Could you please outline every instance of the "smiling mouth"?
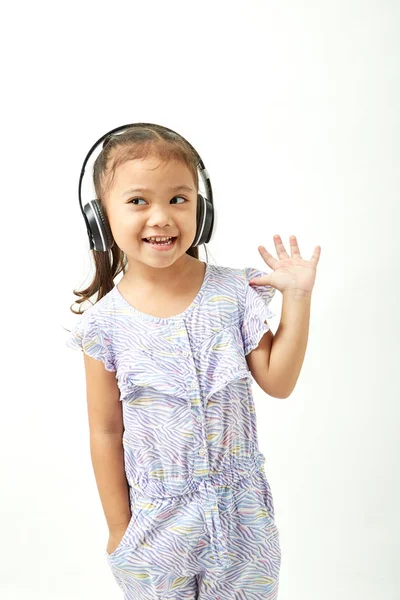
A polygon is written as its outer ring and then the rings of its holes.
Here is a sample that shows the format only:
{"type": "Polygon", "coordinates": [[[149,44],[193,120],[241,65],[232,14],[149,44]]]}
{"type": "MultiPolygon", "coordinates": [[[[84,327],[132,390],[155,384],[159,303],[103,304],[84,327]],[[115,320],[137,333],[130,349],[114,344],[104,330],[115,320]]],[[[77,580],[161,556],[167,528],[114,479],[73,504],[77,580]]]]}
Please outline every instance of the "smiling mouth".
{"type": "Polygon", "coordinates": [[[177,236],[170,236],[170,238],[166,240],[157,242],[158,241],[152,240],[154,241],[147,239],[149,238],[143,238],[143,242],[145,242],[149,244],[161,246],[167,246],[173,244],[177,238],[177,236]]]}

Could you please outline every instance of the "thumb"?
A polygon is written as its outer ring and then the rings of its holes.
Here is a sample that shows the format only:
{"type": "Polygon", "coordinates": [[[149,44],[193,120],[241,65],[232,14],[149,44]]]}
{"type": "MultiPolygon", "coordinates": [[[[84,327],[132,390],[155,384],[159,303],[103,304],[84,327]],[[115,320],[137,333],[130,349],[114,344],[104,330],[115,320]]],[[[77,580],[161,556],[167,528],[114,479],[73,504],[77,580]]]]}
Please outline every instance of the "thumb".
{"type": "Polygon", "coordinates": [[[254,285],[270,285],[269,278],[268,276],[261,276],[263,277],[252,278],[248,283],[253,286],[254,285]]]}

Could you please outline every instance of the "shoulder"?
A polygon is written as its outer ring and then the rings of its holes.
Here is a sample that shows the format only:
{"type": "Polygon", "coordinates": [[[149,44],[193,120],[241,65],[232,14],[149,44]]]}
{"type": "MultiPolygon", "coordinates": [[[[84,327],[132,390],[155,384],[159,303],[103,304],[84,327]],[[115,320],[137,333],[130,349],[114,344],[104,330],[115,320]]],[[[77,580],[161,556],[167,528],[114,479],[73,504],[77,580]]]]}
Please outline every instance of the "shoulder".
{"type": "Polygon", "coordinates": [[[240,319],[253,318],[254,314],[262,315],[262,320],[276,316],[268,306],[275,295],[276,289],[268,285],[258,285],[250,286],[249,281],[256,278],[267,275],[267,271],[252,266],[238,267],[217,266],[219,267],[214,267],[218,281],[218,286],[219,290],[225,290],[221,294],[234,297],[239,309],[240,319]]]}
{"type": "Polygon", "coordinates": [[[113,289],[104,296],[98,301],[93,304],[91,304],[78,315],[72,327],[72,333],[81,338],[84,334],[89,335],[99,330],[106,331],[112,329],[114,309],[113,289]]]}
{"type": "Polygon", "coordinates": [[[230,285],[235,286],[243,287],[247,277],[246,268],[232,267],[221,265],[210,265],[211,276],[214,281],[219,282],[223,282],[230,285]]]}
{"type": "MultiPolygon", "coordinates": [[[[215,283],[225,285],[236,291],[241,296],[246,295],[247,289],[250,287],[248,282],[253,278],[260,277],[267,274],[267,272],[254,267],[232,267],[220,265],[211,265],[211,276],[215,283]]],[[[269,286],[259,286],[259,287],[274,290],[269,286]]]]}
{"type": "Polygon", "coordinates": [[[110,291],[99,300],[94,303],[84,310],[82,314],[82,318],[87,319],[93,320],[99,322],[103,321],[114,314],[115,300],[115,285],[110,291]]]}
{"type": "Polygon", "coordinates": [[[106,369],[111,371],[115,371],[112,343],[113,337],[113,326],[111,305],[112,307],[111,292],[87,308],[80,314],[78,320],[74,325],[66,342],[67,347],[82,350],[90,356],[105,363],[106,369]]]}
{"type": "Polygon", "coordinates": [[[261,270],[257,268],[249,266],[250,267],[233,267],[222,265],[213,265],[209,264],[210,269],[213,271],[213,275],[217,277],[229,277],[240,280],[244,282],[258,275],[255,274],[266,274],[266,271],[261,270]]]}

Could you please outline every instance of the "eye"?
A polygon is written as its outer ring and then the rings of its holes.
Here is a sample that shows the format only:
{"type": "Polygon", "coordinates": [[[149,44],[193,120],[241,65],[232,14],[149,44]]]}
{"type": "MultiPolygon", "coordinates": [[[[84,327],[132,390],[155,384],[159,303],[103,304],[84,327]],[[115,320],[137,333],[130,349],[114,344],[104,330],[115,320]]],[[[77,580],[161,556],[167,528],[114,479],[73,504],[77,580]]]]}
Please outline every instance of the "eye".
{"type": "MultiPolygon", "coordinates": [[[[144,200],[144,199],[140,197],[135,197],[127,202],[135,205],[139,205],[138,204],[134,204],[134,201],[137,200],[144,200]]],[[[187,198],[181,197],[175,196],[177,197],[172,198],[172,200],[176,200],[174,199],[179,198],[183,200],[182,204],[183,203],[187,200],[185,199],[187,198]]]]}

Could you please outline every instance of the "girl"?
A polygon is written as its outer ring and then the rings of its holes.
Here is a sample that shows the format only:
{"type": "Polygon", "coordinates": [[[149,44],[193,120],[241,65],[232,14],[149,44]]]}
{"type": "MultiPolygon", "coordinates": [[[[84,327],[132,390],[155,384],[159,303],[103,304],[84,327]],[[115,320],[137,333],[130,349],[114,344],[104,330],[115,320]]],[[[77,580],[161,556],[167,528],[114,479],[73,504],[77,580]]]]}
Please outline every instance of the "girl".
{"type": "Polygon", "coordinates": [[[178,134],[158,125],[141,123],[128,126],[122,134],[105,136],[104,146],[94,165],[93,180],[101,211],[90,227],[101,221],[104,235],[95,237],[107,241],[102,250],[92,250],[97,273],[88,289],[74,292],[83,302],[98,292],[97,302],[83,313],[66,344],[84,352],[91,455],[98,489],[110,533],[105,556],[125,599],[273,600],[277,598],[281,553],[272,495],[264,469],[265,456],[259,451],[256,417],[251,386],[253,378],[268,395],[286,399],[295,387],[303,361],[307,342],[311,297],[321,248],[317,246],[310,261],[302,260],[294,235],[291,239],[291,257],[287,254],[279,236],[274,236],[278,261],[261,245],[260,255],[273,272],[217,266],[199,260],[197,241],[211,237],[213,204],[198,208],[205,200],[198,192],[198,166],[204,163],[191,145],[178,134]],[[282,319],[274,337],[266,320],[274,315],[268,306],[277,288],[283,295],[282,319]],[[208,235],[198,236],[205,222],[209,225],[208,235]],[[113,280],[122,270],[123,276],[117,285],[113,280]]]}

